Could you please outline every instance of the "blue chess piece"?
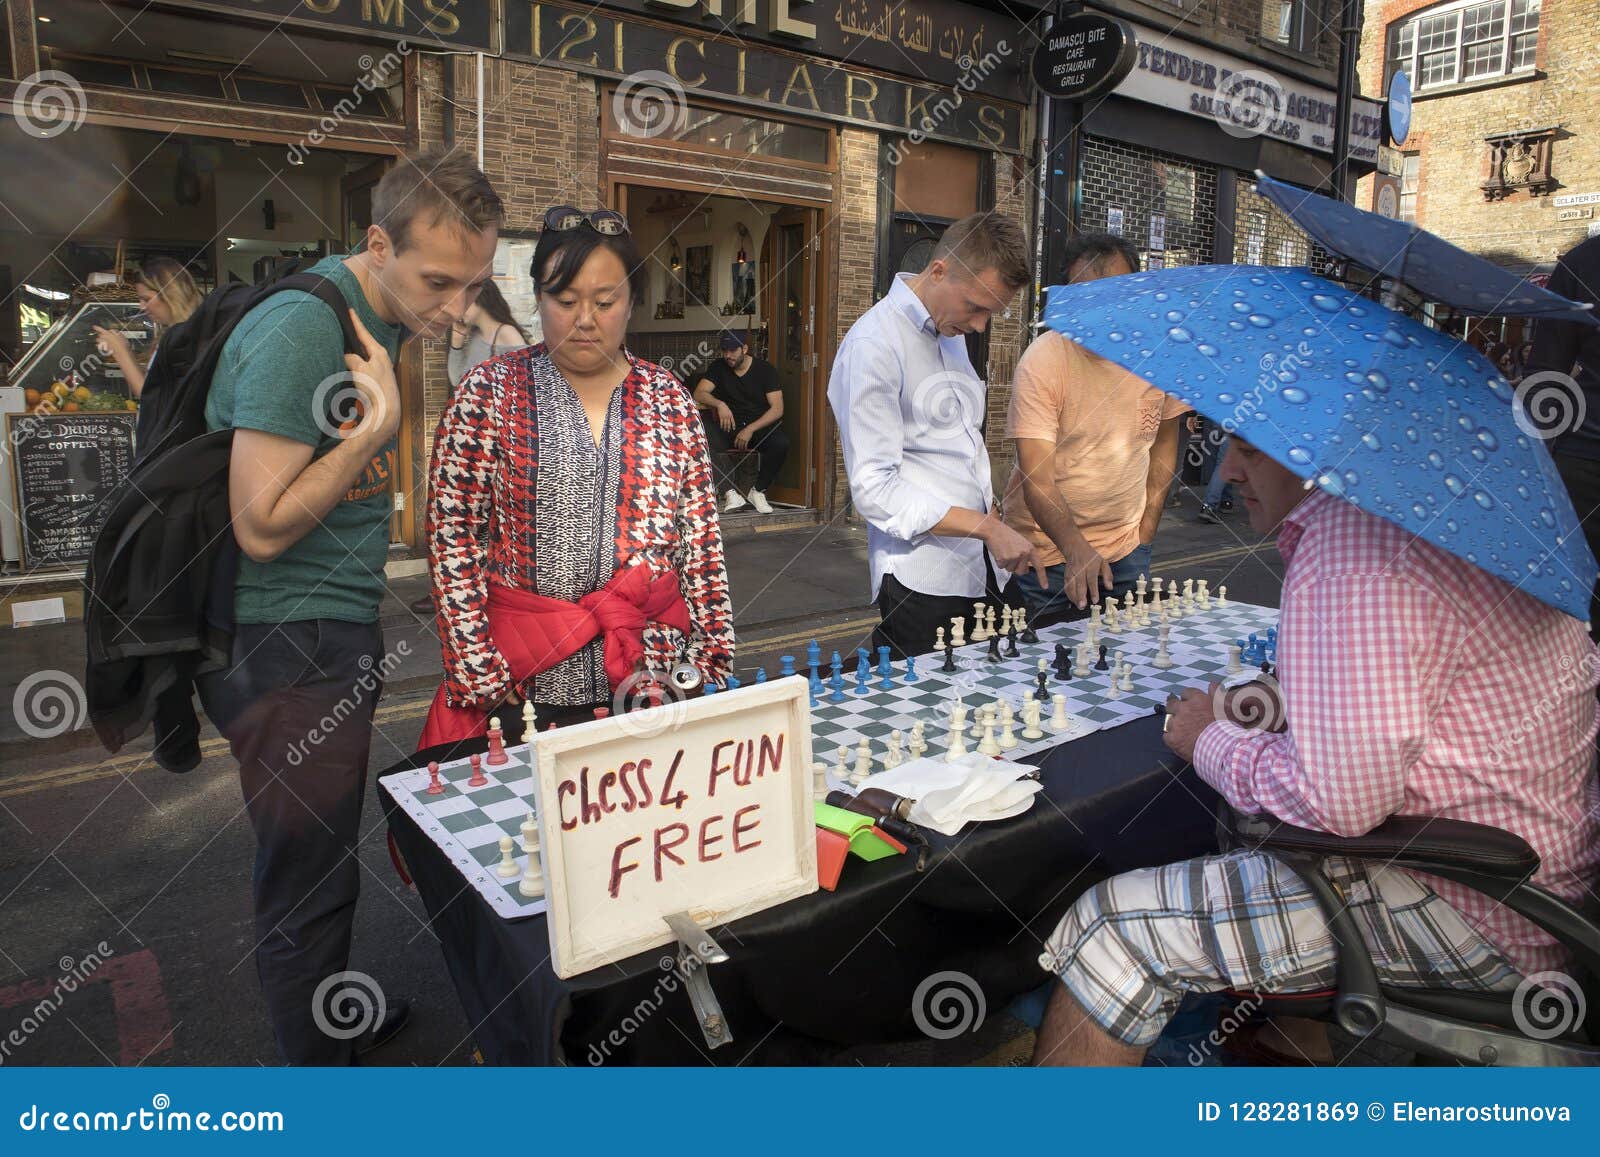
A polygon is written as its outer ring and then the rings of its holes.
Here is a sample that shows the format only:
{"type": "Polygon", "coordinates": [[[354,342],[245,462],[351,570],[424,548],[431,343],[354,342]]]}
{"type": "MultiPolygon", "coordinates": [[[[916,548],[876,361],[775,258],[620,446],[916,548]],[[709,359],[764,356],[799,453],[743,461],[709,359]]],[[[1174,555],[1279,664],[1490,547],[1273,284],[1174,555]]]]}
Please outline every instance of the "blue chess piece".
{"type": "Polygon", "coordinates": [[[889,691],[893,689],[892,670],[888,646],[879,647],[878,677],[879,675],[878,690],[889,691]]]}
{"type": "Polygon", "coordinates": [[[813,668],[808,680],[809,701],[812,706],[816,706],[819,702],[822,689],[822,684],[814,668],[813,668]]]}
{"type": "Polygon", "coordinates": [[[768,677],[764,667],[758,668],[755,678],[755,683],[760,684],[766,682],[768,677]]]}
{"type": "Polygon", "coordinates": [[[787,677],[792,676],[796,673],[794,656],[790,655],[784,655],[780,657],[780,677],[787,677]]]}
{"type": "Polygon", "coordinates": [[[908,683],[914,683],[918,681],[915,668],[915,656],[908,655],[905,662],[905,666],[904,681],[908,683]]]}
{"type": "Polygon", "coordinates": [[[854,691],[855,695],[863,695],[867,693],[870,668],[869,650],[863,647],[857,649],[857,661],[856,676],[857,684],[854,691]]]}
{"type": "Polygon", "coordinates": [[[829,702],[837,704],[845,701],[843,676],[841,667],[836,663],[830,682],[831,690],[829,702]]]}
{"type": "Polygon", "coordinates": [[[816,667],[820,665],[820,646],[814,638],[808,643],[807,650],[807,662],[809,666],[816,667]]]}
{"type": "Polygon", "coordinates": [[[719,689],[716,684],[708,681],[704,685],[703,690],[703,694],[708,696],[717,693],[719,689]]]}
{"type": "Polygon", "coordinates": [[[842,672],[842,660],[839,650],[833,650],[831,657],[831,668],[832,672],[842,672]]]}
{"type": "Polygon", "coordinates": [[[730,674],[726,680],[725,689],[729,691],[736,690],[741,686],[741,682],[737,676],[730,674]]]}

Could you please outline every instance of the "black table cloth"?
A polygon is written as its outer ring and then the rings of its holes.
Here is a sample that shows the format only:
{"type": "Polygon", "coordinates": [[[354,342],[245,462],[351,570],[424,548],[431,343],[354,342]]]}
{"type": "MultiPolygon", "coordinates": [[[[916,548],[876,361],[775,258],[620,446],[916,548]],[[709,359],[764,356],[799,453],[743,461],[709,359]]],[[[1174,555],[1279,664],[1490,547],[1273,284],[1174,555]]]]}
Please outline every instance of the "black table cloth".
{"type": "MultiPolygon", "coordinates": [[[[1162,744],[1160,717],[1151,717],[1062,744],[1028,759],[1040,767],[1043,789],[1027,814],[1005,821],[970,825],[954,838],[931,833],[926,869],[917,873],[915,853],[869,863],[851,857],[835,892],[819,892],[712,930],[732,959],[706,970],[735,1039],[715,1052],[706,1048],[681,977],[672,970],[674,944],[565,980],[552,972],[544,916],[507,920],[498,915],[380,785],[391,833],[431,917],[453,981],[486,1061],[501,1064],[821,1064],[846,1046],[917,1038],[911,1003],[918,984],[937,971],[960,970],[981,985],[990,1012],[1049,979],[1038,963],[1041,942],[1077,896],[1102,878],[1215,851],[1215,793],[1162,744]]],[[[487,746],[482,740],[420,752],[382,774],[424,766],[432,758],[457,758],[487,746]]]]}

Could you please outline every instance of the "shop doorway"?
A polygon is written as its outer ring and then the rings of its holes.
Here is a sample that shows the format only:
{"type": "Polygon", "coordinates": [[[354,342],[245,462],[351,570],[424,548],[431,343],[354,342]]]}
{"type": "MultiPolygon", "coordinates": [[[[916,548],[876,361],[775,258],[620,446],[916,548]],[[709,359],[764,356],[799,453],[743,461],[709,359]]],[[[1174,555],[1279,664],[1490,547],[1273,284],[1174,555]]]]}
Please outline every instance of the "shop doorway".
{"type": "MultiPolygon", "coordinates": [[[[616,184],[613,203],[626,214],[648,271],[648,291],[629,324],[628,347],[634,354],[669,368],[690,390],[720,353],[718,339],[727,330],[744,337],[753,355],[773,364],[783,391],[783,427],[790,444],[789,455],[766,496],[777,506],[799,510],[816,509],[821,498],[816,492],[825,400],[819,378],[819,213],[815,208],[652,185],[616,184]]],[[[741,468],[740,486],[753,483],[754,461],[741,468]]]]}

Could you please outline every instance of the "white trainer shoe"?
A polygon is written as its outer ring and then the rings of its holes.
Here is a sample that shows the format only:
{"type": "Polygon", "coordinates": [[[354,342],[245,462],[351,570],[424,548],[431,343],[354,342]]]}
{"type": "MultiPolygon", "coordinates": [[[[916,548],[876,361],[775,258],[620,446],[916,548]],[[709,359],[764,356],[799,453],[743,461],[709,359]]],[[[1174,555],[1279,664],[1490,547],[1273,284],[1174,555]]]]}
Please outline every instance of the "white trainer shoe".
{"type": "Polygon", "coordinates": [[[774,512],[763,491],[752,489],[749,493],[749,501],[758,513],[769,514],[774,512]]]}
{"type": "Polygon", "coordinates": [[[746,500],[737,490],[731,489],[726,492],[725,503],[723,509],[723,513],[730,513],[738,510],[748,505],[746,500]]]}

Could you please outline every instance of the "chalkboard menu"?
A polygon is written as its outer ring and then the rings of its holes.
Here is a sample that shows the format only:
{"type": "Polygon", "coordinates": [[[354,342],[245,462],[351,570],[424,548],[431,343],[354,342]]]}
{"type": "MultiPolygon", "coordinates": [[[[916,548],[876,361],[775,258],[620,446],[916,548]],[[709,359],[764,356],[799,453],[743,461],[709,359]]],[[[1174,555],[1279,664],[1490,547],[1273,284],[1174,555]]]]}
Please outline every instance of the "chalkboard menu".
{"type": "Polygon", "coordinates": [[[136,413],[87,413],[46,415],[6,414],[24,568],[81,565],[89,559],[96,534],[108,512],[110,495],[132,469],[136,413]]]}

